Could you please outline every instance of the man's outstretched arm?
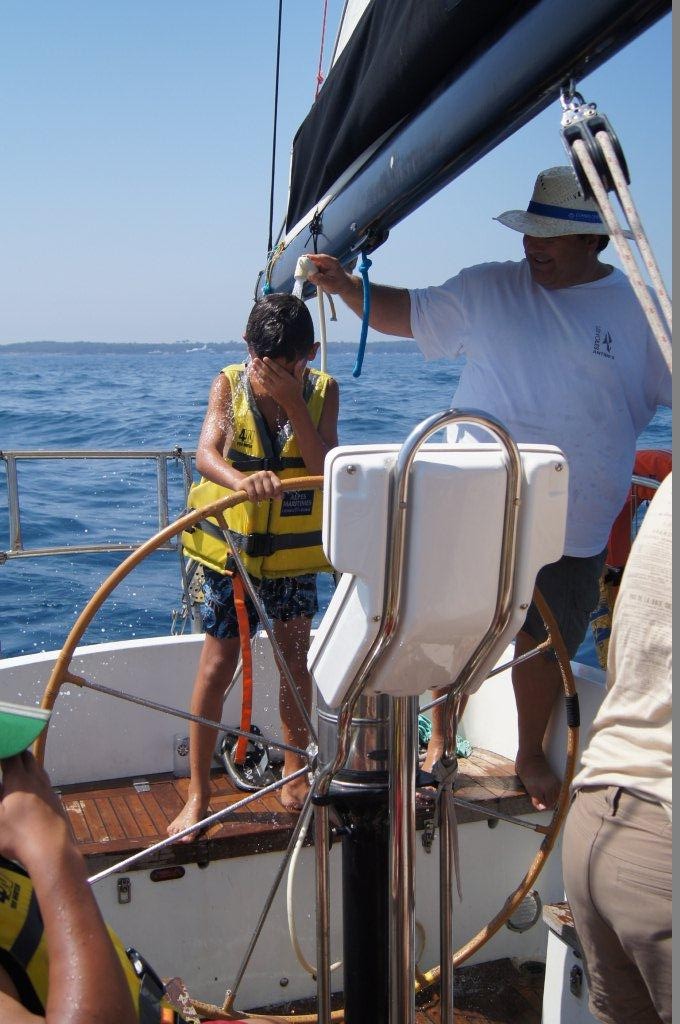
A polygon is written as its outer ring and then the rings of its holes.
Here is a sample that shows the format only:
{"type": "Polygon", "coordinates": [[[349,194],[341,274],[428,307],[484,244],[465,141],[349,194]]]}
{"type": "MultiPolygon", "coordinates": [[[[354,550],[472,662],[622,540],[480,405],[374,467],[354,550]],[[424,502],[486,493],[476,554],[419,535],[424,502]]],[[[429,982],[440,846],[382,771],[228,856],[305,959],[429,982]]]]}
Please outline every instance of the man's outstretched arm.
{"type": "MultiPolygon", "coordinates": [[[[412,338],[410,296],[407,289],[390,287],[371,283],[370,326],[379,332],[404,338],[412,338]]],[[[317,272],[308,274],[309,282],[330,294],[338,295],[354,313],[361,317],[363,306],[363,286],[361,278],[347,272],[335,257],[324,254],[307,254],[310,261],[316,265],[317,272]]]]}

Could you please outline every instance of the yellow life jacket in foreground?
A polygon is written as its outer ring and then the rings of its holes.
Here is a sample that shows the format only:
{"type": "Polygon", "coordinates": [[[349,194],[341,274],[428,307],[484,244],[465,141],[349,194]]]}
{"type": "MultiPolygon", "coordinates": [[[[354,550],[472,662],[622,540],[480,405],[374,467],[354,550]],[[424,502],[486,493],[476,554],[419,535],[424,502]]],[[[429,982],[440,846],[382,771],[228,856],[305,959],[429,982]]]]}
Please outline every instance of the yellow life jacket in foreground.
{"type": "MultiPolygon", "coordinates": [[[[22,1005],[30,1012],[43,1016],[47,1002],[49,963],[42,919],[31,880],[25,871],[17,865],[0,856],[0,964],[6,971],[16,988],[22,1005]]],[[[113,931],[108,931],[125,975],[140,1024],[158,1024],[162,1021],[173,1020],[178,1024],[187,1024],[184,1020],[170,1010],[170,1005],[162,996],[161,983],[153,973],[140,979],[134,969],[122,944],[113,931]]]]}
{"type": "MultiPolygon", "coordinates": [[[[281,499],[256,503],[244,502],[225,511],[225,517],[247,571],[256,578],[274,578],[331,570],[321,545],[322,495],[320,490],[287,491],[281,499]]],[[[227,366],[223,371],[229,382],[233,415],[233,438],[225,459],[235,468],[245,474],[271,469],[284,481],[308,474],[290,423],[286,423],[275,438],[271,437],[252,393],[245,364],[227,366]]],[[[211,518],[200,521],[181,535],[185,555],[221,573],[225,574],[230,550],[216,520],[211,518]]],[[[303,394],[314,426],[318,427],[330,378],[326,373],[310,369],[305,380],[303,394]]],[[[188,500],[189,509],[197,509],[236,492],[203,478],[191,487],[188,500]]]]}

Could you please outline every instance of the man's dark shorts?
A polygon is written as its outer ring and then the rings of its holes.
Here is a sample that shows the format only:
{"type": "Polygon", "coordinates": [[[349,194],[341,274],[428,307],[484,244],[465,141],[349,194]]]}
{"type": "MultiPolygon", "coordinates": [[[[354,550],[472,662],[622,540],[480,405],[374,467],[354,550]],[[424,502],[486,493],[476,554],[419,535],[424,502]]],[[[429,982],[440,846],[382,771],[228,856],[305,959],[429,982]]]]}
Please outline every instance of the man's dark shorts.
{"type": "MultiPolygon", "coordinates": [[[[552,613],[563,638],[569,657],[573,659],[585,636],[592,610],[596,607],[599,596],[599,581],[604,566],[606,550],[599,554],[584,558],[564,556],[556,562],[544,566],[538,573],[536,584],[552,613]]],[[[533,601],[522,629],[539,642],[545,641],[546,633],[542,619],[533,601]]]]}
{"type": "MultiPolygon", "coordinates": [[[[301,616],[312,618],[318,610],[316,573],[269,579],[250,578],[270,619],[285,622],[301,616]]],[[[206,632],[217,639],[237,638],[239,634],[236,612],[234,604],[232,578],[205,567],[203,588],[204,602],[202,613],[203,626],[206,632]]],[[[247,592],[245,596],[250,628],[250,637],[254,635],[259,621],[257,612],[247,592]]]]}

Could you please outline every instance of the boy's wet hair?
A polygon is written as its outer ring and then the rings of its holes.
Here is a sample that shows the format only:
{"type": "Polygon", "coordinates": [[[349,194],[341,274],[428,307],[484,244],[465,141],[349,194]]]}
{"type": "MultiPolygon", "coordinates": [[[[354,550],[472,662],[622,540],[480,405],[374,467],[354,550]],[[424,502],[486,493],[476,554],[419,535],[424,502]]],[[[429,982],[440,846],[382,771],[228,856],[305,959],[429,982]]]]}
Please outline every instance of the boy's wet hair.
{"type": "Polygon", "coordinates": [[[314,328],[311,316],[304,302],[295,296],[285,293],[271,293],[258,300],[252,308],[246,325],[245,340],[255,355],[260,358],[267,356],[271,358],[284,357],[288,362],[308,355],[314,343],[314,328]]]}

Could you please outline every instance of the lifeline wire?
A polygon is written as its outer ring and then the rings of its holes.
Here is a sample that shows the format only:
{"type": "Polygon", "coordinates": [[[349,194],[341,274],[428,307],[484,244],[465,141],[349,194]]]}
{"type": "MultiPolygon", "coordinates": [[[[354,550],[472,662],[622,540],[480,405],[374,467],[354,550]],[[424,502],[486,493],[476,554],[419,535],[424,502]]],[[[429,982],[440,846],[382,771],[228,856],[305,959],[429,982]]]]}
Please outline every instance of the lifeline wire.
{"type": "Polygon", "coordinates": [[[362,257],[357,269],[361,275],[363,287],[363,300],[362,323],[359,345],[355,363],[352,373],[354,378],[358,378],[361,373],[365,351],[370,314],[370,285],[368,276],[368,272],[373,262],[362,251],[362,257]]]}

